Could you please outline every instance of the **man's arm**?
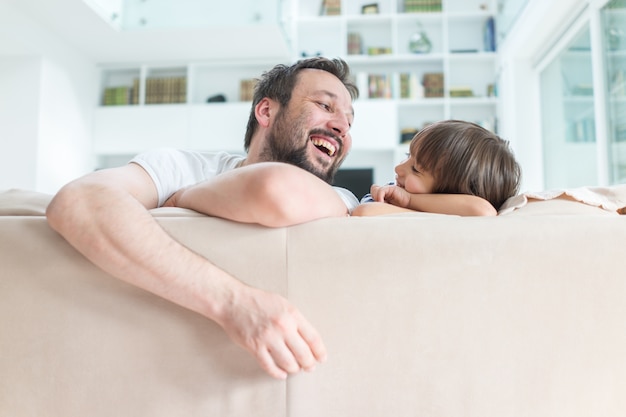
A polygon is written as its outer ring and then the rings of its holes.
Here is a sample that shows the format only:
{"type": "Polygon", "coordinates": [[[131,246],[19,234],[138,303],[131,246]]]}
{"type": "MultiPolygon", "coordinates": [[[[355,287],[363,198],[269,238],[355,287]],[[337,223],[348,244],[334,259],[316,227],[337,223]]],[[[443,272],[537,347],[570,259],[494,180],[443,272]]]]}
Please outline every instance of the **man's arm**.
{"type": "Polygon", "coordinates": [[[276,227],[290,226],[326,217],[346,216],[348,212],[346,205],[331,186],[307,171],[289,164],[269,162],[248,165],[219,175],[214,178],[179,191],[166,201],[165,205],[191,209],[209,215],[246,223],[257,223],[265,226],[276,227]]]}
{"type": "Polygon", "coordinates": [[[147,173],[138,165],[130,164],[123,167],[94,172],[63,187],[50,203],[46,213],[50,226],[57,231],[73,246],[96,265],[112,275],[216,321],[236,343],[244,347],[255,356],[262,368],[274,377],[283,378],[302,369],[312,369],[317,362],[325,358],[326,350],[317,332],[291,304],[281,296],[247,286],[216,266],[172,239],[158,224],[147,210],[156,207],[157,201],[156,187],[147,173]]]}

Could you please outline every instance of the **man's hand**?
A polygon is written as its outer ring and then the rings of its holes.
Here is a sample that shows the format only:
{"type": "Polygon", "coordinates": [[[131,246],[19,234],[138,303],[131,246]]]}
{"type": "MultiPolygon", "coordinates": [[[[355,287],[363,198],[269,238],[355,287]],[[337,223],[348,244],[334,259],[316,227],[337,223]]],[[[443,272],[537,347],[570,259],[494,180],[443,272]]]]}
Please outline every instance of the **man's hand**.
{"type": "Polygon", "coordinates": [[[385,186],[372,185],[370,191],[373,199],[377,202],[385,202],[398,207],[409,208],[411,195],[404,189],[395,185],[383,185],[385,186]]]}
{"type": "Polygon", "coordinates": [[[325,361],[326,357],[326,349],[318,333],[296,308],[285,299],[279,295],[250,287],[243,286],[223,313],[223,320],[218,320],[226,332],[232,340],[249,351],[257,360],[265,371],[275,378],[284,379],[290,374],[296,373],[301,370],[312,371],[317,363],[325,361]]]}

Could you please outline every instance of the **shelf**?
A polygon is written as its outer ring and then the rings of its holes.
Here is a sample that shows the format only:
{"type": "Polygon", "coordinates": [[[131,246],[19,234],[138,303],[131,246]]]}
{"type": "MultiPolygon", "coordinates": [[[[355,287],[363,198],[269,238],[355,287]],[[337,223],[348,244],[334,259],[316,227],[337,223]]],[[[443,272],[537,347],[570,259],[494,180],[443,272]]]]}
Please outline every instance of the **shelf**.
{"type": "Polygon", "coordinates": [[[408,64],[415,63],[442,63],[445,55],[441,53],[429,53],[427,54],[391,54],[371,56],[367,55],[349,55],[344,58],[351,65],[366,65],[370,66],[383,65],[408,64]]]}
{"type": "Polygon", "coordinates": [[[444,106],[447,100],[443,98],[421,98],[417,99],[398,99],[397,102],[399,108],[413,106],[433,107],[434,106],[444,106]]]}

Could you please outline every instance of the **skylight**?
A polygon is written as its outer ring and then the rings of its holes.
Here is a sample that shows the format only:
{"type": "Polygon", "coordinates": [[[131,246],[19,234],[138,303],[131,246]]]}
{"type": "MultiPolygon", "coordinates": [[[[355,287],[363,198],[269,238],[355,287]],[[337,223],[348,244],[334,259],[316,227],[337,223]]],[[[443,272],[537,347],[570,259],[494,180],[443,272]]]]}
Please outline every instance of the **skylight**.
{"type": "Polygon", "coordinates": [[[83,0],[103,19],[117,30],[134,30],[176,28],[193,28],[233,26],[266,25],[278,25],[283,0],[232,0],[228,1],[202,0],[83,0]]]}

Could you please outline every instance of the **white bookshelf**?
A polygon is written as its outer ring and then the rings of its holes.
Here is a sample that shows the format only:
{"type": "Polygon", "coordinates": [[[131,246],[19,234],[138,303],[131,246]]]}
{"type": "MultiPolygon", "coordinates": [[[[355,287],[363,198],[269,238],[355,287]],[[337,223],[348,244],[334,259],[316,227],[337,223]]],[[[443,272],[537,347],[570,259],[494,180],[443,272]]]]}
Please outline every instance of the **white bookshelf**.
{"type": "Polygon", "coordinates": [[[225,62],[203,62],[145,63],[102,67],[101,92],[107,87],[130,86],[138,79],[139,91],[137,103],[124,105],[98,106],[95,115],[95,148],[98,155],[131,154],[157,146],[172,146],[206,150],[224,149],[241,152],[250,103],[240,101],[240,80],[256,77],[279,62],[288,63],[306,56],[319,54],[330,57],[341,57],[349,63],[362,96],[355,104],[355,121],[353,125],[353,154],[348,157],[345,166],[350,167],[353,161],[360,166],[364,158],[357,153],[377,151],[385,161],[371,164],[388,168],[376,173],[376,182],[387,181],[393,174],[393,166],[401,155],[400,132],[407,128],[420,128],[425,124],[441,119],[454,118],[470,120],[494,129],[498,99],[487,92],[496,82],[496,51],[484,51],[483,30],[487,18],[495,18],[497,7],[496,0],[442,0],[442,11],[432,12],[404,13],[404,0],[384,0],[378,2],[379,14],[361,14],[362,6],[373,3],[367,0],[342,0],[340,15],[320,16],[320,1],[292,0],[285,17],[292,53],[281,60],[241,60],[225,62]],[[145,104],[146,81],[151,77],[186,76],[186,101],[179,104],[145,104]],[[443,93],[441,97],[424,97],[419,94],[403,99],[400,94],[400,74],[407,73],[421,82],[425,73],[443,73],[443,93]],[[386,98],[372,98],[368,93],[368,74],[384,74],[390,81],[390,93],[386,98]],[[414,54],[409,49],[409,38],[420,24],[433,44],[430,53],[414,54]],[[363,53],[348,54],[348,33],[358,33],[362,38],[363,53]],[[470,88],[472,97],[451,97],[450,90],[456,87],[470,88]],[[381,55],[368,55],[369,47],[388,48],[390,53],[381,55]],[[206,103],[207,99],[220,94],[226,98],[226,103],[206,103]]]}

